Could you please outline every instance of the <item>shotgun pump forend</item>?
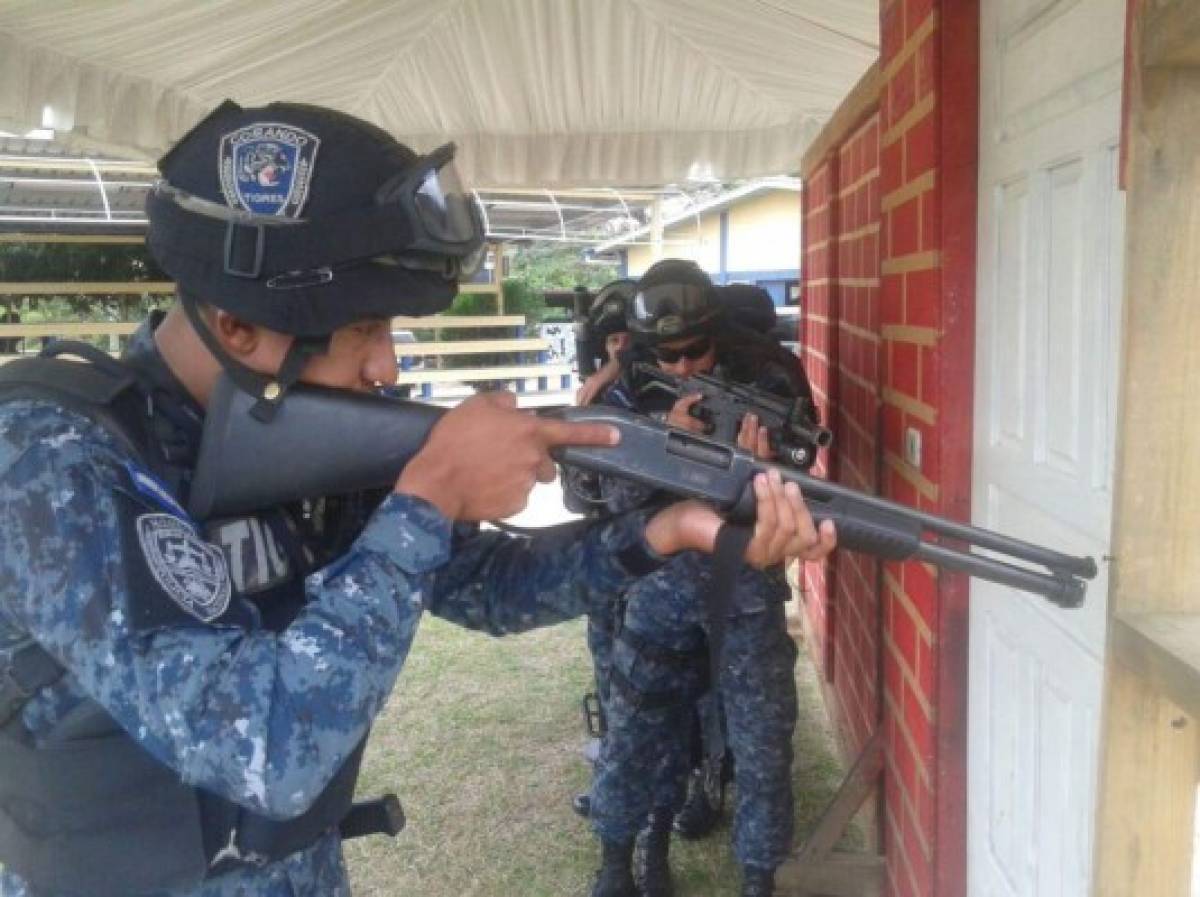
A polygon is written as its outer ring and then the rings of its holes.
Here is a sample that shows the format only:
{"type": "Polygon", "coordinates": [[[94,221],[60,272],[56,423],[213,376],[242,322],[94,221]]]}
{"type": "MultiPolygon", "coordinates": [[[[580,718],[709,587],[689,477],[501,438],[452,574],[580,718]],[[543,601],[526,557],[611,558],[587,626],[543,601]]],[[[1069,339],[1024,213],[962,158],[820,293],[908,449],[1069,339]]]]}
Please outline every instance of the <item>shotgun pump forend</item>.
{"type": "Polygon", "coordinates": [[[652,364],[638,362],[632,368],[639,396],[650,396],[656,392],[676,398],[699,393],[703,398],[691,407],[690,414],[706,424],[706,434],[715,440],[730,445],[735,444],[745,414],[754,414],[770,434],[771,447],[782,463],[807,470],[815,463],[818,450],[832,444],[832,432],[817,423],[817,413],[808,400],[800,397],[788,398],[748,385],[733,383],[705,374],[696,374],[686,378],[676,378],[652,364]]]}
{"type": "MultiPolygon", "coordinates": [[[[630,480],[674,495],[704,500],[732,519],[750,520],[755,510],[752,477],[771,468],[800,486],[815,521],[830,519],[837,525],[839,546],[893,560],[915,559],[1040,595],[1063,607],[1079,607],[1085,596],[1086,582],[1098,572],[1091,557],[1073,557],[991,531],[952,521],[754,458],[751,453],[709,437],[678,430],[638,414],[600,405],[556,411],[561,419],[608,424],[621,432],[616,446],[563,446],[553,453],[559,462],[630,480]],[[966,543],[962,549],[933,541],[926,536],[966,543]]],[[[211,396],[189,501],[191,516],[204,520],[274,507],[294,501],[392,486],[405,463],[419,450],[445,410],[415,402],[302,385],[293,389],[273,420],[263,423],[249,414],[255,400],[222,376],[211,396]]]]}

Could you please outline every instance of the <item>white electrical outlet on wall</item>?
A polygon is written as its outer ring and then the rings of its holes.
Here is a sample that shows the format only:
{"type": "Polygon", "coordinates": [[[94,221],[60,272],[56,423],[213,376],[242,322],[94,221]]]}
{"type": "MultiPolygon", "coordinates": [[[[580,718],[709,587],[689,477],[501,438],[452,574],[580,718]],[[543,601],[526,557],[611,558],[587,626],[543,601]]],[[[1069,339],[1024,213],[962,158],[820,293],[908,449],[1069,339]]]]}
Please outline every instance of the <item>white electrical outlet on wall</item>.
{"type": "Polygon", "coordinates": [[[919,430],[913,427],[909,427],[905,429],[904,448],[905,461],[915,468],[920,469],[921,465],[922,449],[922,443],[921,434],[919,430]]]}

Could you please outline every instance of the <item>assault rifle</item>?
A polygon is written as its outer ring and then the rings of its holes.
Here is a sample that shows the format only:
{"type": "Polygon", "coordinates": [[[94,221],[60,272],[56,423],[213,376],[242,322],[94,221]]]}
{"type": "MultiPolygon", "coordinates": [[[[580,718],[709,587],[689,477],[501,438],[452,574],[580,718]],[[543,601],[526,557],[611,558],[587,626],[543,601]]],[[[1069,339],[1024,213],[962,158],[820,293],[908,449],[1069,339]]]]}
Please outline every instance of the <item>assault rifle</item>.
{"type": "Polygon", "coordinates": [[[706,424],[705,433],[719,442],[734,446],[744,417],[753,413],[770,434],[771,448],[783,463],[804,469],[811,467],[820,448],[830,446],[833,433],[816,423],[816,412],[807,399],[782,397],[774,393],[747,385],[728,382],[708,374],[695,374],[687,378],[676,378],[653,364],[641,362],[633,364],[633,376],[640,396],[660,391],[675,399],[694,394],[702,395],[701,400],[691,407],[689,414],[706,424]]]}
{"type": "MultiPolygon", "coordinates": [[[[565,446],[554,451],[557,461],[634,481],[671,494],[704,500],[732,519],[750,520],[756,508],[751,481],[755,474],[773,468],[800,487],[815,521],[834,520],[840,546],[894,560],[918,560],[1041,595],[1062,607],[1079,607],[1085,596],[1086,582],[1098,572],[1091,557],[1074,557],[994,532],[945,519],[754,458],[750,452],[619,409],[593,405],[554,412],[565,420],[604,423],[621,431],[617,446],[565,446]],[[926,535],[968,543],[962,549],[926,539],[926,535]],[[1001,556],[996,558],[971,549],[971,545],[1001,556]]],[[[404,464],[418,451],[444,409],[404,400],[308,386],[294,386],[270,423],[258,422],[249,411],[255,400],[222,376],[211,396],[189,501],[190,514],[200,520],[264,509],[299,500],[392,486],[404,464]]]]}

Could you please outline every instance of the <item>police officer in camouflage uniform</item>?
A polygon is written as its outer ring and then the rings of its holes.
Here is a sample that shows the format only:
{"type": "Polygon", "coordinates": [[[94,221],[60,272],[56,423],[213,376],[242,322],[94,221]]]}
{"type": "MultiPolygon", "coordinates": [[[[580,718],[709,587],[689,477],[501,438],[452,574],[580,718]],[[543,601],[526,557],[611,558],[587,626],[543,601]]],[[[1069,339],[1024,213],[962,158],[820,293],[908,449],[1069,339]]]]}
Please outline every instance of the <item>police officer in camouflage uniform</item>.
{"type": "Polygon", "coordinates": [[[636,280],[620,279],[604,285],[597,293],[584,321],[576,325],[577,355],[584,352],[588,357],[578,359],[580,373],[589,372],[576,395],[576,405],[583,406],[593,404],[620,374],[620,354],[628,348],[631,339],[626,326],[626,313],[636,287],[636,280]]]}
{"type": "MultiPolygon", "coordinates": [[[[603,865],[592,897],[631,897],[629,871],[634,837],[649,811],[652,823],[639,842],[639,893],[655,897],[671,893],[666,859],[671,815],[682,802],[687,763],[685,738],[690,703],[707,688],[706,621],[701,595],[713,572],[709,559],[686,552],[637,582],[627,593],[624,619],[613,650],[607,736],[603,743],[592,792],[592,823],[603,844],[603,865]],[[662,781],[676,783],[670,804],[663,805],[662,781]]],[[[729,744],[736,762],[737,800],[734,825],[734,849],[743,871],[743,897],[769,897],[773,892],[775,870],[786,856],[792,839],[791,740],[796,720],[795,644],[786,631],[783,605],[789,594],[781,565],[762,570],[742,569],[737,577],[719,661],[719,691],[727,715],[729,744]]],[[[639,283],[629,323],[637,345],[650,351],[664,370],[680,377],[707,372],[795,397],[808,387],[792,355],[723,319],[709,278],[693,263],[667,259],[649,269],[639,283]]],[[[738,443],[763,458],[771,455],[766,431],[747,415],[738,443]]],[[[615,404],[644,408],[636,381],[625,376],[606,398],[615,404]]],[[[703,425],[687,413],[698,397],[684,396],[669,410],[668,423],[697,431],[703,425]]],[[[624,484],[626,505],[636,502],[635,487],[624,484]]],[[[821,533],[831,543],[831,527],[821,533]]]]}
{"type": "MultiPolygon", "coordinates": [[[[471,524],[522,508],[533,483],[554,473],[547,449],[560,443],[607,444],[615,437],[607,428],[541,420],[514,410],[512,397],[477,396],[445,415],[389,493],[275,507],[235,520],[194,521],[185,509],[208,396],[222,375],[256,398],[253,415],[265,424],[286,411],[287,391],[297,380],[359,392],[396,378],[389,318],[444,309],[483,247],[477,215],[453,175],[451,146],[421,158],[367,122],[327,110],[287,103],[247,110],[226,102],[195,127],[159,164],[165,178],[148,198],[151,252],[179,285],[180,301],[140,329],[121,364],[80,348],[92,364],[49,359],[10,363],[0,379],[0,864],[0,895],[7,897],[293,897],[348,894],[339,825],[379,832],[389,824],[359,824],[349,809],[363,743],[399,672],[425,610],[494,634],[525,630],[593,610],[679,550],[710,549],[720,520],[693,502],[595,525],[569,541],[515,539],[471,524]]],[[[825,552],[799,499],[760,477],[757,530],[745,556],[754,564],[825,552]]]]}
{"type": "MultiPolygon", "coordinates": [[[[575,326],[580,371],[591,371],[575,397],[581,407],[598,400],[627,410],[636,410],[636,404],[623,388],[609,389],[621,377],[621,355],[629,350],[632,340],[626,321],[638,282],[621,278],[600,288],[583,321],[575,326]]],[[[687,801],[674,818],[673,829],[691,840],[708,835],[718,823],[731,764],[725,747],[724,716],[718,700],[709,692],[698,699],[690,728],[693,771],[689,779],[687,801]]],[[[610,479],[602,489],[600,474],[569,466],[562,469],[565,505],[571,512],[596,516],[621,512],[645,503],[644,490],[610,479]]],[[[587,641],[593,662],[596,691],[584,698],[584,706],[589,732],[602,734],[605,728],[605,703],[608,699],[613,637],[625,606],[620,600],[600,616],[588,616],[587,641]]],[[[590,793],[576,794],[571,803],[576,813],[586,819],[590,814],[590,793]]],[[[655,807],[669,805],[675,786],[668,777],[661,782],[662,796],[653,803],[655,807]]],[[[597,752],[589,755],[593,765],[598,754],[599,737],[588,745],[597,752]]],[[[664,817],[661,813],[655,816],[656,823],[664,817]]]]}
{"type": "MultiPolygon", "coordinates": [[[[585,406],[599,398],[619,373],[619,353],[628,347],[629,336],[626,326],[626,314],[636,286],[633,280],[619,279],[603,286],[596,294],[584,320],[576,325],[577,357],[580,371],[591,371],[576,394],[576,405],[585,406]]],[[[598,750],[598,741],[605,728],[604,704],[607,700],[613,634],[620,611],[620,600],[615,600],[595,614],[589,614],[587,622],[587,643],[593,662],[595,692],[584,697],[584,706],[588,731],[595,739],[589,744],[598,750]]],[[[600,491],[600,477],[596,473],[575,467],[563,467],[561,473],[565,508],[575,513],[596,517],[605,513],[607,509],[600,491]]],[[[585,818],[590,814],[590,794],[583,793],[573,796],[572,806],[577,814],[585,818]]],[[[593,764],[596,755],[589,754],[593,764]]]]}

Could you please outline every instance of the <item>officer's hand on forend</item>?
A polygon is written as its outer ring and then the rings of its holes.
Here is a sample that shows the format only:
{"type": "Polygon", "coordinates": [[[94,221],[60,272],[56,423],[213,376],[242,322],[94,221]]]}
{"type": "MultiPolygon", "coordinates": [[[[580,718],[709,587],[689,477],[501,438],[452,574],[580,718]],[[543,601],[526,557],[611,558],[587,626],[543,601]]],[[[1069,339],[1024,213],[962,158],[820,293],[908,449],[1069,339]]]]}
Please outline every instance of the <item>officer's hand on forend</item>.
{"type": "Polygon", "coordinates": [[[705,397],[700,392],[695,394],[685,395],[676,401],[666,419],[666,423],[675,428],[697,433],[704,433],[707,428],[704,422],[690,414],[692,407],[699,403],[705,397]]]}
{"type": "MultiPolygon", "coordinates": [[[[776,471],[755,476],[756,520],[753,535],[744,556],[747,563],[759,568],[769,567],[790,559],[821,560],[836,547],[836,533],[832,521],[826,521],[817,529],[795,483],[784,483],[776,471]]],[[[685,501],[669,506],[651,518],[646,529],[646,539],[651,548],[660,554],[667,555],[689,549],[712,553],[722,521],[712,508],[697,501],[685,501]]]]}
{"type": "Polygon", "coordinates": [[[477,394],[449,412],[434,426],[422,450],[403,468],[394,491],[420,497],[435,505],[446,517],[455,520],[476,521],[508,517],[522,510],[535,483],[553,481],[556,469],[548,450],[559,445],[613,445],[619,440],[619,431],[606,425],[543,419],[517,409],[515,395],[505,392],[477,394]]]}
{"type": "Polygon", "coordinates": [[[748,413],[743,416],[737,440],[738,446],[751,452],[757,459],[769,461],[774,460],[775,454],[771,446],[770,433],[767,427],[760,426],[757,415],[748,413]]]}
{"type": "Polygon", "coordinates": [[[754,488],[757,501],[754,533],[745,553],[745,562],[761,569],[795,558],[808,561],[823,560],[836,546],[836,531],[832,521],[824,521],[818,529],[805,504],[799,487],[794,483],[784,483],[777,470],[772,470],[765,476],[760,474],[755,477],[754,488]]]}

